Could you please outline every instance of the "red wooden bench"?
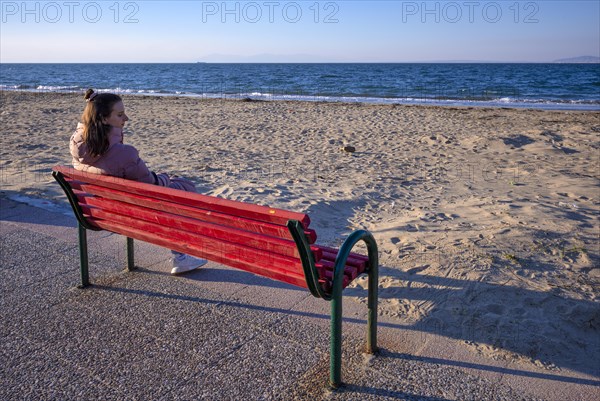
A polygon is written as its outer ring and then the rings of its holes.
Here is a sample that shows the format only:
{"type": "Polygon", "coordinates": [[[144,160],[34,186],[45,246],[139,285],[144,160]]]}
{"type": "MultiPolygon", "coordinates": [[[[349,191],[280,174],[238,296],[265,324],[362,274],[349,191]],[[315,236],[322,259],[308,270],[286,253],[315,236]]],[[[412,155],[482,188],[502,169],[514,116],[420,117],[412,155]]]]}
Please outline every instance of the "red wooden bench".
{"type": "Polygon", "coordinates": [[[357,230],[349,236],[339,250],[315,244],[317,234],[311,229],[309,215],[177,190],[114,177],[87,173],[63,166],[55,166],[52,173],[65,192],[78,221],[81,281],[81,288],[90,285],[88,269],[87,230],[104,230],[127,236],[127,270],[134,270],[133,238],[308,289],[315,296],[332,302],[331,325],[330,384],[334,388],[341,384],[341,342],[342,290],[362,273],[368,273],[367,353],[376,352],[378,256],[377,246],[371,234],[364,230],[357,230]],[[368,256],[352,253],[351,249],[361,240],[367,244],[368,256]]]}

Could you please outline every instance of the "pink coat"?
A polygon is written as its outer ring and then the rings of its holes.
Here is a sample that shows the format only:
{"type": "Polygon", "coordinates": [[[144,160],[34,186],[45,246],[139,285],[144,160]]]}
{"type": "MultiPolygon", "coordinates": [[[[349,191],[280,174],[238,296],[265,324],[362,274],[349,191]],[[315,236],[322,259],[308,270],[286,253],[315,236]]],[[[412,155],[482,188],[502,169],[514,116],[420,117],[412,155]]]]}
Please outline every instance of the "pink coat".
{"type": "Polygon", "coordinates": [[[195,186],[189,181],[179,177],[170,177],[166,174],[155,174],[149,170],[145,163],[139,156],[138,150],[131,145],[123,144],[123,133],[121,128],[112,127],[109,137],[109,148],[102,156],[92,156],[89,151],[87,145],[83,140],[83,124],[78,123],[77,129],[70,139],[70,152],[73,158],[73,165],[75,169],[92,173],[114,176],[151,184],[155,184],[191,192],[195,192],[195,186]]]}

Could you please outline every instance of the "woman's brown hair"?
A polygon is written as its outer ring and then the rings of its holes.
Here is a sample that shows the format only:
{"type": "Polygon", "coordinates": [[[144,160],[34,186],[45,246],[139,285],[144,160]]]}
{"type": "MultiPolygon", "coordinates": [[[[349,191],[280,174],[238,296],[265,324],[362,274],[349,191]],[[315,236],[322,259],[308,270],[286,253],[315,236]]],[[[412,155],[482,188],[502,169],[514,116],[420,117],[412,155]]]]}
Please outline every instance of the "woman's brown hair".
{"type": "Polygon", "coordinates": [[[92,89],[88,89],[84,97],[87,103],[81,119],[84,126],[83,133],[83,138],[90,152],[94,156],[103,154],[108,150],[109,144],[109,132],[111,127],[103,122],[104,119],[109,117],[113,109],[113,105],[123,100],[121,97],[115,94],[109,93],[97,93],[92,89]]]}

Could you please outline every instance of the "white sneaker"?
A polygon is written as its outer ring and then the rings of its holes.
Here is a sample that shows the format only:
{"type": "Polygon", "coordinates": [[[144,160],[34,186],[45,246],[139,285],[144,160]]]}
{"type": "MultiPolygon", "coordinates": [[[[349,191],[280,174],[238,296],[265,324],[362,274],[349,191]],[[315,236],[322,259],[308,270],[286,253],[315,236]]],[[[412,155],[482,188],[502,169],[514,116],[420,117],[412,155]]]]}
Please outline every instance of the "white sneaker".
{"type": "Polygon", "coordinates": [[[178,254],[172,258],[173,267],[170,274],[179,274],[193,270],[198,268],[206,264],[207,260],[199,258],[194,257],[186,254],[178,254]]]}

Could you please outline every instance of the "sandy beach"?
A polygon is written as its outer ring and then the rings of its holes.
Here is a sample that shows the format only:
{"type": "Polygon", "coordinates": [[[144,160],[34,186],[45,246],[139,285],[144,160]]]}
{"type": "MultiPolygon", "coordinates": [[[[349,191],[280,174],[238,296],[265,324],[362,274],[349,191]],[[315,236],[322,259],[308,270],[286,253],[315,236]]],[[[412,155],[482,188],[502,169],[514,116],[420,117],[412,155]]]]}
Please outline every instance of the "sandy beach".
{"type": "MultiPolygon", "coordinates": [[[[125,142],[133,144],[152,170],[188,177],[205,194],[309,213],[322,245],[339,245],[350,231],[363,227],[374,234],[380,250],[380,313],[414,330],[450,337],[472,353],[550,371],[572,371],[597,379],[600,375],[600,112],[550,111],[519,109],[385,105],[305,102],[271,102],[173,97],[124,96],[125,106],[130,119],[125,132],[125,142]],[[354,146],[355,152],[343,152],[343,146],[354,146]]],[[[2,194],[14,199],[39,199],[45,208],[67,208],[66,199],[49,173],[55,164],[69,164],[68,142],[85,104],[81,94],[2,92],[0,96],[0,172],[2,194]]],[[[344,292],[356,302],[366,303],[366,277],[344,292]]]]}

